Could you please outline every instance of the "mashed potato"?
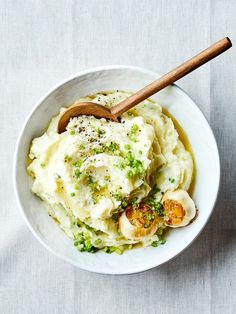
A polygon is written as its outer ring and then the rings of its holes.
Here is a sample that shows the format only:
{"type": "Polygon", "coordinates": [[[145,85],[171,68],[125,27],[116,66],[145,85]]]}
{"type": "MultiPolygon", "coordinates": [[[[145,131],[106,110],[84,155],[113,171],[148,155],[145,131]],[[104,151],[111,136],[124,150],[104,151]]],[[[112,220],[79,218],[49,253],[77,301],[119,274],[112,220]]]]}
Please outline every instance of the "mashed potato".
{"type": "MultiPolygon", "coordinates": [[[[55,219],[66,234],[74,240],[74,244],[78,250],[92,252],[102,249],[109,253],[114,251],[120,253],[138,244],[143,246],[156,245],[163,242],[163,232],[174,220],[170,220],[170,215],[174,216],[172,208],[168,213],[162,200],[165,193],[179,190],[188,191],[193,177],[193,161],[191,155],[185,148],[179,137],[172,120],[162,113],[162,107],[155,103],[147,100],[122,115],[120,123],[95,118],[91,116],[81,116],[70,120],[65,133],[57,134],[57,125],[60,114],[65,110],[63,107],[59,115],[52,119],[47,131],[40,137],[33,140],[29,156],[32,161],[28,168],[28,172],[33,178],[32,191],[42,199],[50,215],[55,219]],[[138,212],[146,217],[137,217],[138,212]],[[140,204],[146,204],[145,210],[140,204]],[[128,207],[130,212],[125,214],[128,207]],[[139,232],[140,227],[143,231],[139,232]]],[[[91,101],[110,107],[129,97],[130,93],[117,91],[108,93],[99,93],[95,95],[79,99],[78,102],[91,101]]],[[[179,204],[180,208],[176,215],[185,216],[185,203],[179,204]]],[[[180,223],[185,218],[180,218],[180,223]]]]}

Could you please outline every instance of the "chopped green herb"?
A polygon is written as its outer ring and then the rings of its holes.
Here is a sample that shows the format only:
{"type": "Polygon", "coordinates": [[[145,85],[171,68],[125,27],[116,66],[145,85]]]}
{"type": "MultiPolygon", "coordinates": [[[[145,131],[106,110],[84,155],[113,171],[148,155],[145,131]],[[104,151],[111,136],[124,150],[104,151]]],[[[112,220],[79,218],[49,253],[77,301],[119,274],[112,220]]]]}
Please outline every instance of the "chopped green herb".
{"type": "Polygon", "coordinates": [[[166,241],[167,240],[163,239],[158,242],[162,245],[166,243],[166,241]]]}
{"type": "Polygon", "coordinates": [[[81,167],[81,166],[83,162],[82,161],[78,161],[72,164],[74,165],[72,166],[79,167],[77,168],[81,167]]]}
{"type": "Polygon", "coordinates": [[[99,146],[95,147],[92,148],[92,153],[96,155],[97,154],[104,153],[104,152],[109,154],[112,155],[119,156],[123,156],[124,154],[120,149],[120,145],[117,143],[113,142],[109,142],[105,144],[101,143],[99,143],[99,146]]]}
{"type": "Polygon", "coordinates": [[[158,216],[162,217],[164,216],[164,212],[162,204],[159,202],[157,202],[151,197],[149,198],[145,201],[146,203],[147,204],[155,211],[157,212],[158,216]]]}
{"type": "Polygon", "coordinates": [[[110,175],[106,175],[105,177],[104,175],[104,180],[106,181],[110,180],[111,176],[110,178],[110,175]]]}
{"type": "Polygon", "coordinates": [[[117,201],[121,201],[122,199],[121,193],[117,192],[115,193],[111,193],[112,195],[116,200],[117,201]]]}
{"type": "Polygon", "coordinates": [[[80,177],[82,173],[81,174],[80,169],[76,168],[78,169],[75,169],[74,174],[76,177],[77,178],[79,178],[80,177]]]}
{"type": "Polygon", "coordinates": [[[173,178],[169,178],[169,181],[172,183],[176,182],[175,181],[175,179],[173,178]]]}
{"type": "Polygon", "coordinates": [[[127,178],[131,178],[135,176],[139,176],[143,174],[144,172],[143,164],[140,160],[136,159],[133,160],[133,161],[129,163],[129,165],[131,168],[127,173],[127,178]]]}
{"type": "Polygon", "coordinates": [[[93,192],[95,192],[99,191],[98,186],[98,181],[90,175],[87,177],[88,183],[88,184],[93,192]]]}
{"type": "Polygon", "coordinates": [[[137,197],[134,197],[131,202],[131,204],[135,206],[138,205],[139,201],[137,197]]]}
{"type": "Polygon", "coordinates": [[[131,150],[131,146],[128,144],[126,144],[125,146],[124,144],[124,148],[127,150],[131,150]]]}
{"type": "Polygon", "coordinates": [[[129,203],[125,200],[123,200],[121,204],[121,205],[123,208],[127,206],[128,204],[129,203]]]}
{"type": "Polygon", "coordinates": [[[99,238],[97,239],[96,239],[94,243],[95,245],[99,245],[102,244],[102,240],[99,238]]]}
{"type": "MultiPolygon", "coordinates": [[[[95,229],[90,226],[86,224],[85,225],[86,229],[90,231],[95,231],[93,230],[95,229]]],[[[88,233],[87,233],[85,233],[85,237],[87,237],[88,239],[89,235],[88,233]]]]}
{"type": "Polygon", "coordinates": [[[151,245],[154,247],[157,247],[158,245],[158,241],[153,241],[151,245]]]}
{"type": "Polygon", "coordinates": [[[156,184],[155,184],[152,189],[152,193],[155,194],[156,194],[156,193],[161,191],[160,188],[158,188],[156,184]]]}
{"type": "Polygon", "coordinates": [[[131,179],[134,175],[132,170],[129,170],[126,175],[126,177],[130,179],[130,177],[131,179]]]}
{"type": "Polygon", "coordinates": [[[40,165],[42,168],[46,167],[46,164],[45,163],[41,163],[40,165]]]}
{"type": "Polygon", "coordinates": [[[108,247],[104,247],[103,249],[105,253],[106,252],[107,254],[108,250],[108,247]]]}
{"type": "Polygon", "coordinates": [[[99,147],[94,147],[93,149],[92,147],[92,152],[94,155],[103,153],[103,149],[99,147]]]}
{"type": "Polygon", "coordinates": [[[111,254],[111,253],[115,252],[115,253],[120,255],[123,254],[124,251],[127,250],[131,249],[134,246],[130,245],[124,245],[117,247],[111,246],[107,246],[103,248],[103,251],[107,253],[107,254],[111,254]]]}
{"type": "Polygon", "coordinates": [[[90,251],[92,247],[92,245],[90,241],[91,240],[85,240],[84,244],[85,242],[85,247],[87,251],[90,251]]]}
{"type": "Polygon", "coordinates": [[[74,245],[77,249],[78,250],[82,252],[88,252],[95,253],[97,250],[97,248],[93,246],[92,247],[91,241],[88,235],[85,234],[87,233],[80,233],[74,240],[74,245]]]}
{"type": "Polygon", "coordinates": [[[148,222],[150,221],[146,222],[145,221],[144,228],[148,228],[150,226],[150,222],[148,222]]]}
{"type": "Polygon", "coordinates": [[[159,228],[156,233],[158,236],[164,235],[163,234],[163,229],[159,228]]]}
{"type": "Polygon", "coordinates": [[[84,251],[84,244],[80,243],[82,244],[79,244],[75,245],[76,247],[79,251],[84,251]]]}
{"type": "Polygon", "coordinates": [[[92,190],[93,194],[92,195],[92,200],[94,204],[96,204],[101,200],[102,196],[103,195],[98,194],[99,190],[99,188],[94,189],[96,190],[92,190]]]}
{"type": "Polygon", "coordinates": [[[104,249],[106,253],[110,254],[116,251],[117,249],[117,247],[109,246],[110,247],[105,247],[104,249]]]}
{"type": "Polygon", "coordinates": [[[115,252],[117,248],[113,246],[111,246],[110,249],[110,253],[111,253],[115,252]]]}
{"type": "Polygon", "coordinates": [[[147,214],[147,218],[150,222],[151,221],[154,219],[154,215],[150,214],[147,214]]]}
{"type": "Polygon", "coordinates": [[[80,177],[82,173],[81,174],[80,168],[83,162],[80,160],[73,163],[74,168],[75,166],[74,174],[76,178],[79,178],[80,177]]]}
{"type": "Polygon", "coordinates": [[[125,159],[125,163],[127,167],[128,165],[130,168],[126,174],[127,178],[131,178],[135,176],[140,176],[144,173],[144,169],[143,164],[140,160],[135,159],[133,154],[129,151],[125,159]]]}
{"type": "Polygon", "coordinates": [[[66,155],[65,154],[64,161],[65,163],[70,162],[72,159],[70,156],[66,155]]]}
{"type": "Polygon", "coordinates": [[[74,197],[75,195],[75,193],[73,191],[70,195],[72,196],[70,197],[74,197]]]}
{"type": "Polygon", "coordinates": [[[98,135],[100,136],[106,133],[105,130],[98,128],[97,131],[98,135]]]}
{"type": "Polygon", "coordinates": [[[125,163],[121,162],[123,163],[121,163],[117,165],[116,166],[120,169],[122,170],[125,169],[126,166],[125,163]]]}
{"type": "Polygon", "coordinates": [[[120,152],[120,145],[117,143],[110,141],[112,142],[106,143],[105,147],[106,146],[107,151],[111,153],[115,153],[119,154],[120,152]]]}
{"type": "Polygon", "coordinates": [[[71,130],[70,133],[70,135],[75,135],[75,130],[71,130]]]}
{"type": "Polygon", "coordinates": [[[137,137],[139,130],[139,128],[137,124],[133,124],[131,127],[131,129],[129,133],[128,134],[129,139],[134,142],[137,142],[137,137]]]}

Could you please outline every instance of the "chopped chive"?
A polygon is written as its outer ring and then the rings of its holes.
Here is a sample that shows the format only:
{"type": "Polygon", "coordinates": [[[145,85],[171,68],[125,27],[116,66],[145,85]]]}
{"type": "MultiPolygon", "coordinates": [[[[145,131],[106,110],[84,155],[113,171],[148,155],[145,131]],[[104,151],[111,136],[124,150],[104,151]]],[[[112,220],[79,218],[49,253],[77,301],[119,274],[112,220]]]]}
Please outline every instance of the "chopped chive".
{"type": "Polygon", "coordinates": [[[155,218],[154,217],[152,214],[148,214],[147,217],[148,220],[151,221],[155,218]]]}
{"type": "Polygon", "coordinates": [[[139,129],[139,128],[137,124],[133,124],[131,127],[130,132],[128,134],[129,139],[134,142],[137,142],[137,137],[139,129]]]}
{"type": "Polygon", "coordinates": [[[154,185],[152,190],[153,194],[157,194],[156,193],[161,191],[162,190],[155,185],[157,184],[154,185]]]}
{"type": "Polygon", "coordinates": [[[68,155],[65,155],[64,160],[65,163],[69,162],[73,159],[68,155]]]}
{"type": "Polygon", "coordinates": [[[161,228],[157,230],[156,234],[160,236],[163,235],[163,228],[162,230],[161,228]]]}
{"type": "Polygon", "coordinates": [[[148,228],[150,226],[150,222],[148,222],[150,221],[146,222],[145,221],[144,228],[148,228]]]}
{"type": "Polygon", "coordinates": [[[97,241],[94,242],[95,245],[98,245],[102,244],[102,240],[99,238],[95,240],[97,241]]]}
{"type": "Polygon", "coordinates": [[[74,166],[79,168],[79,166],[80,168],[83,162],[79,160],[79,161],[74,162],[73,165],[74,166]]]}
{"type": "Polygon", "coordinates": [[[124,147],[126,150],[130,150],[131,148],[132,147],[128,144],[124,145],[124,147]]]}
{"type": "Polygon", "coordinates": [[[167,240],[163,239],[158,242],[162,245],[166,243],[166,241],[167,240]]]}
{"type": "Polygon", "coordinates": [[[121,204],[122,207],[126,207],[128,204],[128,202],[124,200],[123,200],[121,204]]]}
{"type": "Polygon", "coordinates": [[[81,174],[80,170],[79,169],[75,169],[74,173],[77,178],[79,178],[81,174]]]}
{"type": "Polygon", "coordinates": [[[151,246],[156,247],[158,246],[158,241],[153,241],[151,245],[151,246]]]}
{"type": "Polygon", "coordinates": [[[133,175],[133,171],[131,170],[129,170],[126,175],[127,178],[131,178],[135,175],[133,175]]]}
{"type": "Polygon", "coordinates": [[[115,253],[119,254],[120,255],[124,254],[123,253],[123,251],[118,248],[119,249],[116,249],[115,253]]]}
{"type": "Polygon", "coordinates": [[[97,132],[99,136],[105,134],[106,133],[105,130],[99,128],[98,127],[97,132]]]}

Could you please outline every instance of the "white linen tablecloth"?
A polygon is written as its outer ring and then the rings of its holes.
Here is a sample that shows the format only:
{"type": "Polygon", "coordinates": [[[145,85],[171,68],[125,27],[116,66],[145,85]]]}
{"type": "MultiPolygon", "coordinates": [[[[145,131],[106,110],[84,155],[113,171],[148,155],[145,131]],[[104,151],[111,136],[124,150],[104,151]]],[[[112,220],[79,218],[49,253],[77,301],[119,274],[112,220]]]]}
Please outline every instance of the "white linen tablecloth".
{"type": "Polygon", "coordinates": [[[1,147],[0,162],[1,171],[0,182],[0,314],[8,314],[103,313],[119,313],[136,314],[156,313],[161,314],[236,313],[236,128],[236,64],[235,47],[215,60],[178,82],[195,100],[206,116],[215,133],[220,150],[222,170],[222,181],[219,198],[213,216],[202,233],[190,248],[172,261],[158,268],[139,274],[127,276],[108,276],[89,273],[76,268],[60,260],[41,246],[29,231],[19,213],[16,203],[12,186],[12,161],[16,140],[23,122],[36,101],[57,82],[83,69],[110,64],[127,64],[141,66],[162,73],[170,69],[218,39],[229,36],[236,45],[236,1],[232,0],[187,0],[86,0],[60,0],[45,1],[41,0],[0,0],[0,93],[1,115],[0,138],[1,147]]]}

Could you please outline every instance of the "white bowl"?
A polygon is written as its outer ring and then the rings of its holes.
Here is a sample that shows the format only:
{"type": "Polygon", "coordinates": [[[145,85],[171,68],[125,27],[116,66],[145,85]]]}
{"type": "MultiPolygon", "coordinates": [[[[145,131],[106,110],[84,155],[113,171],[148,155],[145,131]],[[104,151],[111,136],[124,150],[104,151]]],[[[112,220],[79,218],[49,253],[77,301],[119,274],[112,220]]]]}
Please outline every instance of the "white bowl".
{"type": "Polygon", "coordinates": [[[139,272],[158,266],[170,260],[188,247],[199,234],[208,220],[213,210],[217,197],[220,179],[220,166],[218,150],[214,136],[211,129],[203,115],[197,106],[185,92],[175,85],[166,88],[151,98],[166,108],[175,117],[186,132],[193,149],[196,162],[196,181],[193,196],[194,201],[199,209],[199,215],[193,223],[186,227],[172,230],[168,236],[166,244],[156,248],[151,247],[135,249],[120,255],[101,252],[94,254],[77,252],[72,243],[48,215],[40,200],[31,193],[31,181],[26,172],[27,157],[32,139],[43,134],[52,117],[58,113],[60,108],[69,104],[82,96],[100,91],[117,90],[136,91],[159,77],[159,75],[147,70],[131,66],[107,66],[81,72],[73,77],[66,80],[59,84],[40,100],[28,117],[19,137],[15,154],[14,167],[14,180],[15,190],[21,212],[28,226],[37,239],[49,250],[59,257],[80,268],[94,272],[108,274],[127,274],[139,272]]]}

